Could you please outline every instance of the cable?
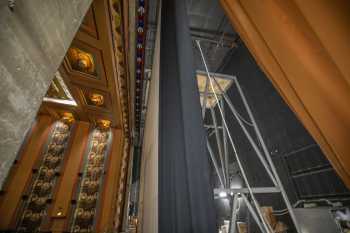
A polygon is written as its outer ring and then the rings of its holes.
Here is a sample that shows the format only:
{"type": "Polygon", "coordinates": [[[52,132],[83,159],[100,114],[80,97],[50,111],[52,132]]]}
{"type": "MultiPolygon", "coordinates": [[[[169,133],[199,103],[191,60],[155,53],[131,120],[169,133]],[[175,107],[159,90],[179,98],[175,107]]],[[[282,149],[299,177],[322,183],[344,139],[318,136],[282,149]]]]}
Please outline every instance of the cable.
{"type": "Polygon", "coordinates": [[[273,212],[273,215],[276,216],[282,216],[290,213],[289,212],[288,209],[286,212],[278,213],[273,212]]]}
{"type": "Polygon", "coordinates": [[[246,120],[241,116],[237,110],[236,108],[236,110],[237,116],[245,123],[248,125],[253,127],[254,126],[253,123],[251,123],[246,120]]]}
{"type": "Polygon", "coordinates": [[[278,210],[273,210],[273,212],[280,212],[278,213],[289,211],[287,207],[286,209],[278,210]]]}

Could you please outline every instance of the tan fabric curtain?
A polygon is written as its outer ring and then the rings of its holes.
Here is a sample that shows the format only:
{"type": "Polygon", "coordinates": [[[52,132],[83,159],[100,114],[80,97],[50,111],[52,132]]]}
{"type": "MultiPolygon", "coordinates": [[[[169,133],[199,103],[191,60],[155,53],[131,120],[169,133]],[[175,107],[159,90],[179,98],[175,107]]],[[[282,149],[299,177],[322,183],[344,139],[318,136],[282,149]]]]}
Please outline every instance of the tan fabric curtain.
{"type": "Polygon", "coordinates": [[[338,173],[350,189],[350,1],[346,0],[221,0],[222,5],[234,27],[246,44],[260,66],[286,101],[318,143],[338,173]]]}

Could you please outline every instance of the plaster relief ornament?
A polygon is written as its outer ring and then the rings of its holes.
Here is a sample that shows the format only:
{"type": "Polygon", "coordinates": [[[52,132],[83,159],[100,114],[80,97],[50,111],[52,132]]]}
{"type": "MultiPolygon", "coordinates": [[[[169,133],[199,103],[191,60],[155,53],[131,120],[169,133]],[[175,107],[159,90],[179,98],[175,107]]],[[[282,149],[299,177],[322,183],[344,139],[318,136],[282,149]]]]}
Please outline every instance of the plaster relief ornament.
{"type": "Polygon", "coordinates": [[[92,54],[86,52],[80,49],[75,47],[71,47],[68,51],[68,52],[67,56],[71,66],[74,70],[84,73],[92,75],[97,75],[94,60],[92,54]]]}

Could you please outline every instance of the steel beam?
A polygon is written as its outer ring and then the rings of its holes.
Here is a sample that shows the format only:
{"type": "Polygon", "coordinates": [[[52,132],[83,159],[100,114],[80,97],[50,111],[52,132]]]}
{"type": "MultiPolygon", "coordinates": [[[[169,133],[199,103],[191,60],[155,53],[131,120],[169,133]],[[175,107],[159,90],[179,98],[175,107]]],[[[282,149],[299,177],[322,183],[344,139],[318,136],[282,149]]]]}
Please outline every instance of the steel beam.
{"type": "MultiPolygon", "coordinates": [[[[237,193],[244,193],[249,194],[249,192],[248,188],[233,188],[229,189],[221,188],[216,188],[218,189],[214,189],[214,194],[217,195],[222,192],[228,193],[233,195],[237,193]]],[[[253,193],[257,194],[270,193],[279,193],[280,191],[281,190],[277,187],[252,187],[251,189],[253,193]]]]}
{"type": "Polygon", "coordinates": [[[209,85],[208,78],[206,78],[206,82],[205,89],[203,96],[202,111],[202,116],[204,122],[206,112],[206,108],[207,98],[209,85]]]}
{"type": "Polygon", "coordinates": [[[210,107],[210,111],[214,126],[215,133],[216,139],[219,155],[221,166],[225,186],[223,187],[227,187],[227,180],[226,176],[224,160],[222,148],[222,144],[221,139],[219,133],[217,121],[216,117],[215,112],[212,107],[211,109],[210,107]]]}
{"type": "Polygon", "coordinates": [[[229,233],[235,233],[236,231],[236,222],[237,216],[239,209],[237,206],[238,206],[239,202],[238,198],[238,194],[235,194],[233,198],[233,201],[231,215],[231,219],[229,227],[229,233]]]}
{"type": "Polygon", "coordinates": [[[208,140],[207,138],[207,148],[211,159],[214,166],[216,172],[219,178],[220,183],[221,185],[221,187],[225,187],[224,182],[224,181],[221,174],[220,175],[220,170],[216,160],[215,156],[208,140]]]}
{"type": "MultiPolygon", "coordinates": [[[[213,125],[204,125],[205,128],[210,129],[215,129],[215,126],[213,125]]],[[[217,126],[218,129],[223,129],[223,127],[221,126],[217,126]]]]}
{"type": "Polygon", "coordinates": [[[241,194],[242,197],[247,207],[253,218],[257,224],[262,233],[274,233],[274,232],[270,225],[263,220],[264,221],[260,221],[253,207],[247,198],[244,194],[241,194]]]}
{"type": "Polygon", "coordinates": [[[222,89],[220,85],[219,85],[214,77],[213,79],[221,93],[221,94],[228,105],[231,111],[242,129],[244,133],[248,139],[251,145],[258,156],[259,159],[263,165],[269,176],[271,180],[276,187],[277,183],[276,179],[264,157],[257,145],[252,137],[241,119],[238,114],[236,110],[231,101],[227,95],[222,89]]]}
{"type": "Polygon", "coordinates": [[[296,217],[291,204],[287,195],[285,191],[282,183],[277,172],[276,168],[268,151],[265,143],[261,134],[259,127],[258,127],[249,105],[244,94],[238,81],[236,77],[234,77],[235,82],[237,86],[237,88],[242,99],[245,107],[248,113],[250,120],[253,124],[254,129],[262,147],[265,154],[265,156],[271,168],[272,172],[274,175],[277,183],[280,189],[286,205],[289,211],[289,213],[293,221],[295,226],[298,233],[301,233],[299,226],[298,221],[296,217]]]}
{"type": "MultiPolygon", "coordinates": [[[[228,151],[227,138],[227,134],[226,130],[224,130],[222,131],[223,137],[223,143],[224,155],[225,171],[227,179],[227,187],[230,187],[230,176],[228,166],[229,166],[228,151]]],[[[224,117],[225,116],[225,112],[224,101],[222,98],[220,101],[220,103],[223,113],[224,117]]],[[[223,126],[220,127],[224,128],[223,126]]]]}
{"type": "MultiPolygon", "coordinates": [[[[229,130],[224,116],[221,108],[219,104],[216,106],[218,106],[222,119],[225,129],[227,132],[232,148],[233,148],[237,163],[242,174],[242,176],[249,191],[249,193],[257,210],[259,216],[261,220],[264,224],[265,227],[267,225],[266,224],[261,211],[260,206],[255,197],[250,185],[244,169],[241,162],[237,152],[237,150],[232,138],[231,134],[229,130]]],[[[205,67],[210,84],[212,90],[217,103],[219,103],[219,100],[216,93],[215,92],[214,86],[206,63],[203,52],[201,48],[200,43],[199,41],[196,41],[198,47],[202,58],[203,63],[205,67]]],[[[220,89],[222,88],[218,85],[220,89]]],[[[216,82],[215,78],[214,79],[216,82]]]]}

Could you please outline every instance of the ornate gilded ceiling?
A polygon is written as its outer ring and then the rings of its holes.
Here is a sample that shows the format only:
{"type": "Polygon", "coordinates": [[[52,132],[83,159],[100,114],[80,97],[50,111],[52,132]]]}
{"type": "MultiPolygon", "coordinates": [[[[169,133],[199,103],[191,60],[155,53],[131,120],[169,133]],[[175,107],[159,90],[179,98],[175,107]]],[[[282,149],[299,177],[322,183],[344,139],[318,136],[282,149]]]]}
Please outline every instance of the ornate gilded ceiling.
{"type": "Polygon", "coordinates": [[[124,129],[125,134],[129,135],[129,113],[128,70],[126,65],[125,52],[125,35],[124,33],[121,1],[94,1],[87,13],[56,75],[45,97],[39,113],[52,115],[56,117],[61,117],[68,112],[77,120],[93,122],[95,124],[103,122],[107,126],[109,121],[111,126],[124,129]],[[61,101],[75,101],[75,104],[66,104],[61,101]]]}
{"type": "Polygon", "coordinates": [[[47,102],[51,102],[75,106],[77,105],[63,80],[59,72],[57,71],[54,78],[51,83],[47,92],[43,100],[47,102]]]}
{"type": "Polygon", "coordinates": [[[95,62],[92,54],[88,52],[82,50],[76,47],[71,46],[68,51],[67,56],[69,63],[69,64],[73,70],[84,73],[85,74],[91,75],[97,78],[99,78],[99,76],[96,71],[95,62]]]}
{"type": "Polygon", "coordinates": [[[129,79],[129,74],[128,63],[126,58],[128,53],[128,33],[123,33],[128,31],[128,14],[121,11],[124,9],[128,10],[128,0],[95,0],[88,11],[59,68],[57,74],[60,78],[61,82],[54,80],[51,85],[45,98],[55,99],[56,101],[43,101],[38,114],[47,114],[57,118],[64,119],[65,122],[80,121],[86,121],[97,125],[99,129],[114,127],[114,128],[123,129],[123,139],[121,146],[123,146],[123,155],[121,163],[119,182],[118,196],[115,207],[116,211],[114,220],[116,229],[120,226],[122,215],[122,211],[124,192],[126,185],[130,140],[130,127],[129,112],[130,106],[129,79]],[[69,105],[56,100],[69,101],[74,100],[76,105],[69,105]]]}

